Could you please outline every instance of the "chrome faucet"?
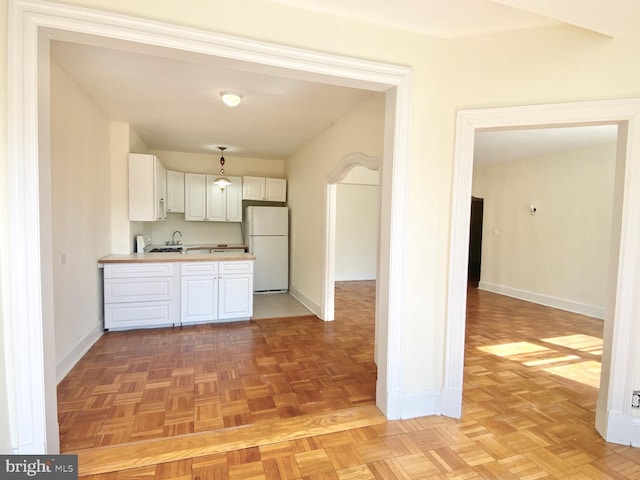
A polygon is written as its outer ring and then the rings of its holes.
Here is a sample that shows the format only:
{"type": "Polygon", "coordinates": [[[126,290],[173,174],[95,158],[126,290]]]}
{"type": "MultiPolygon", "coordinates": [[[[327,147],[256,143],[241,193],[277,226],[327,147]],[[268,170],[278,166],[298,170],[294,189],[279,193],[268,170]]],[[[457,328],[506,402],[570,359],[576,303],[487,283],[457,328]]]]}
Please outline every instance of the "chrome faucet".
{"type": "Polygon", "coordinates": [[[174,231],[172,236],[172,240],[171,244],[174,245],[180,245],[182,242],[182,233],[179,231],[174,231]],[[180,234],[180,241],[179,239],[176,243],[175,236],[176,234],[180,234]]]}

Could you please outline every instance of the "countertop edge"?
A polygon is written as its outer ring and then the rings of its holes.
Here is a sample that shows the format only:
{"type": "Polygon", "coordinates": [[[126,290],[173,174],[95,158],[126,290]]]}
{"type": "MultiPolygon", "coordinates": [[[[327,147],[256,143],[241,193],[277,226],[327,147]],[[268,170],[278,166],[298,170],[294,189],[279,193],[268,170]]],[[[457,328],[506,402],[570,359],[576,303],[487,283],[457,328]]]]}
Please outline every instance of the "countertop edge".
{"type": "Polygon", "coordinates": [[[257,259],[254,255],[246,253],[227,253],[217,252],[219,253],[201,254],[163,253],[144,253],[122,254],[112,254],[99,259],[96,263],[100,264],[121,263],[153,263],[176,262],[210,262],[233,261],[251,261],[257,259]]]}

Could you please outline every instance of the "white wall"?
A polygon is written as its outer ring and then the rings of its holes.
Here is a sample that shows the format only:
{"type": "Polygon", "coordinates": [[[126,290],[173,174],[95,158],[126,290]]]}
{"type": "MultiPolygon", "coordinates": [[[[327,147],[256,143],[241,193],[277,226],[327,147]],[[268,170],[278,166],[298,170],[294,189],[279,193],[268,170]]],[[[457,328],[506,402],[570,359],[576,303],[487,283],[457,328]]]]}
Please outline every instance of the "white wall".
{"type": "MultiPolygon", "coordinates": [[[[220,166],[219,161],[220,157],[219,153],[207,154],[202,154],[183,152],[166,151],[152,150],[151,153],[157,156],[165,167],[169,170],[192,173],[200,173],[217,174],[220,170],[220,166]]],[[[284,178],[284,160],[240,157],[236,156],[229,152],[225,152],[225,174],[233,176],[254,176],[280,178],[284,178]]]]}
{"type": "Polygon", "coordinates": [[[311,142],[295,153],[285,164],[289,185],[289,204],[291,212],[290,240],[291,250],[291,275],[290,282],[293,290],[300,293],[320,311],[322,288],[322,255],[325,176],[349,153],[360,152],[370,156],[381,156],[383,146],[384,112],[384,96],[376,93],[368,101],[333,125],[311,142]]]}
{"type": "MultiPolygon", "coordinates": [[[[378,223],[378,199],[379,187],[375,185],[370,185],[341,183],[337,187],[336,198],[335,281],[364,280],[374,280],[376,276],[378,223]]],[[[362,167],[351,171],[366,169],[362,167]]]]}
{"type": "Polygon", "coordinates": [[[110,143],[111,171],[111,252],[115,254],[127,254],[132,252],[133,245],[131,229],[136,227],[129,221],[128,208],[128,169],[127,158],[131,136],[131,130],[129,124],[121,122],[112,122],[110,143]]]}
{"type": "MultiPolygon", "coordinates": [[[[128,138],[125,139],[128,143],[128,150],[124,151],[116,145],[112,145],[113,150],[112,155],[112,160],[113,164],[112,171],[117,171],[118,175],[113,177],[112,182],[117,185],[112,185],[112,193],[118,188],[122,193],[122,189],[126,189],[126,195],[115,196],[113,203],[118,212],[126,213],[126,221],[128,222],[128,153],[150,153],[148,147],[136,131],[129,124],[128,138]]],[[[112,253],[131,253],[136,251],[136,243],[135,239],[137,235],[151,236],[151,228],[149,223],[141,222],[129,222],[128,226],[124,226],[119,230],[120,236],[114,242],[112,253]],[[116,242],[120,245],[128,245],[128,250],[121,252],[115,248],[116,242]]],[[[121,217],[124,223],[125,218],[121,217]]]]}
{"type": "Polygon", "coordinates": [[[608,144],[533,158],[498,163],[475,167],[473,175],[473,195],[484,199],[481,288],[597,317],[603,319],[607,297],[607,282],[613,199],[613,184],[616,154],[616,144],[608,144]],[[530,204],[534,204],[537,210],[535,216],[530,214],[530,204]]]}
{"type": "MultiPolygon", "coordinates": [[[[0,109],[3,113],[0,117],[0,152],[0,204],[0,233],[3,238],[8,238],[7,203],[6,199],[7,191],[7,164],[6,160],[7,144],[6,127],[7,129],[6,115],[7,103],[6,94],[0,93],[0,109]]],[[[9,426],[9,411],[7,384],[7,366],[10,362],[10,358],[4,358],[10,350],[4,347],[5,337],[5,329],[9,320],[4,317],[2,308],[0,311],[0,345],[3,352],[0,356],[0,425],[9,426]]],[[[8,249],[0,249],[0,301],[4,306],[7,299],[9,281],[7,268],[9,255],[8,249]]],[[[0,92],[7,92],[7,64],[6,60],[7,44],[7,35],[0,35],[0,74],[0,92]]],[[[10,431],[7,427],[0,429],[0,452],[6,453],[10,451],[11,445],[10,431]]],[[[6,0],[1,0],[0,5],[0,29],[6,30],[7,4],[6,0]]]]}
{"type": "MultiPolygon", "coordinates": [[[[209,244],[229,244],[242,245],[244,242],[240,223],[236,222],[216,222],[194,221],[185,221],[183,213],[168,213],[166,221],[156,222],[149,222],[151,240],[153,245],[163,245],[167,241],[172,240],[173,232],[180,231],[182,235],[182,243],[186,245],[209,244]]],[[[175,236],[179,239],[179,235],[175,236]]]]}
{"type": "Polygon", "coordinates": [[[78,355],[91,345],[102,331],[101,273],[98,268],[97,259],[111,252],[110,136],[111,132],[109,120],[96,105],[63,70],[53,63],[51,69],[51,159],[52,193],[51,206],[53,226],[53,253],[55,339],[57,374],[59,380],[75,362],[78,355]]]}

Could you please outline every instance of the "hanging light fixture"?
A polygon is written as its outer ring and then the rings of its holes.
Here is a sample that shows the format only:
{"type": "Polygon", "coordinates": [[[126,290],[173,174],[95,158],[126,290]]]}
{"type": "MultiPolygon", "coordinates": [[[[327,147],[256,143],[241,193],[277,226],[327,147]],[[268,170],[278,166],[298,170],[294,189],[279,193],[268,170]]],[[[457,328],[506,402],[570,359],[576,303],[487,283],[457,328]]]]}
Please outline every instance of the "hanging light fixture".
{"type": "Polygon", "coordinates": [[[220,176],[214,179],[213,183],[217,186],[223,191],[228,186],[232,183],[225,174],[224,169],[225,160],[223,154],[226,147],[219,146],[218,148],[221,152],[220,163],[221,167],[220,176]]]}

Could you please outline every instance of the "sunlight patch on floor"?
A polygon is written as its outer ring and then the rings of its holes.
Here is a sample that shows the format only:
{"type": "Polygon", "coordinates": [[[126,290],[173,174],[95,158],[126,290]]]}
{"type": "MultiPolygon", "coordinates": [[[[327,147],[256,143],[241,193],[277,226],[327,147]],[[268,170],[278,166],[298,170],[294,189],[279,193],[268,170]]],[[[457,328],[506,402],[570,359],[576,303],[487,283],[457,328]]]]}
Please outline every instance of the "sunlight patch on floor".
{"type": "MultiPolygon", "coordinates": [[[[517,362],[528,367],[539,367],[546,366],[542,371],[590,386],[595,388],[599,388],[601,368],[600,362],[591,360],[581,361],[581,357],[574,355],[563,355],[552,349],[536,344],[528,342],[515,342],[511,343],[476,347],[481,351],[517,362]]],[[[598,346],[597,338],[584,335],[571,335],[571,336],[552,338],[543,340],[549,343],[559,345],[592,354],[596,354],[595,350],[598,346]]],[[[598,347],[601,348],[601,339],[598,347]]]]}
{"type": "Polygon", "coordinates": [[[556,357],[541,359],[539,359],[523,362],[522,361],[523,365],[532,367],[535,366],[547,365],[553,363],[557,363],[569,361],[574,360],[580,358],[580,357],[573,355],[568,355],[566,356],[556,357]]]}
{"type": "Polygon", "coordinates": [[[545,342],[578,350],[595,355],[602,355],[603,340],[599,338],[582,334],[576,334],[565,336],[542,339],[545,342]]]}
{"type": "Polygon", "coordinates": [[[593,361],[585,361],[568,365],[552,367],[541,369],[544,371],[564,378],[591,386],[598,389],[600,384],[601,365],[599,362],[593,361]]]}
{"type": "Polygon", "coordinates": [[[510,357],[519,355],[550,351],[550,349],[545,347],[527,342],[516,342],[512,343],[478,347],[479,350],[501,357],[510,357]]]}

